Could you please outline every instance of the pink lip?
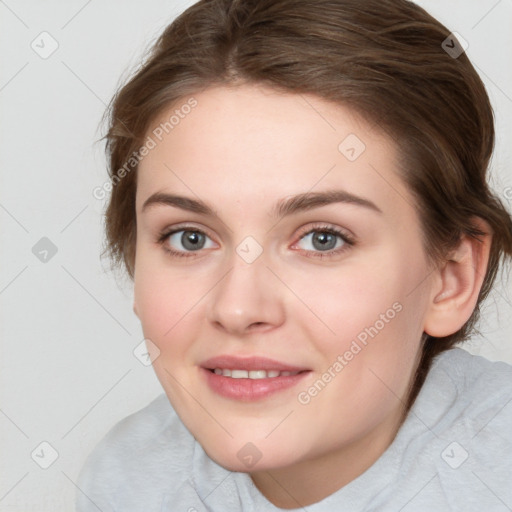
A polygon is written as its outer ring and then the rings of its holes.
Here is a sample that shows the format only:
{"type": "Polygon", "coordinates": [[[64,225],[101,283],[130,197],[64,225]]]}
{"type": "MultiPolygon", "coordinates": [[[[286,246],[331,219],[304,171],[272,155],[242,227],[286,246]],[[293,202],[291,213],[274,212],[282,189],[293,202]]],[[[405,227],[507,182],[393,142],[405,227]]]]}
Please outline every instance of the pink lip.
{"type": "Polygon", "coordinates": [[[289,365],[263,357],[240,358],[226,355],[213,358],[206,361],[201,365],[201,372],[211,390],[224,397],[246,402],[264,399],[276,393],[290,388],[298,384],[310,371],[304,368],[289,365]],[[245,378],[235,379],[216,374],[212,371],[214,368],[250,370],[271,370],[297,372],[302,372],[296,375],[259,379],[253,379],[245,378]]]}
{"type": "Polygon", "coordinates": [[[257,370],[262,370],[293,371],[291,372],[308,370],[308,368],[293,366],[278,361],[263,357],[257,357],[255,356],[246,358],[236,357],[228,355],[222,355],[207,360],[200,364],[201,368],[212,369],[219,368],[226,369],[257,370]]]}

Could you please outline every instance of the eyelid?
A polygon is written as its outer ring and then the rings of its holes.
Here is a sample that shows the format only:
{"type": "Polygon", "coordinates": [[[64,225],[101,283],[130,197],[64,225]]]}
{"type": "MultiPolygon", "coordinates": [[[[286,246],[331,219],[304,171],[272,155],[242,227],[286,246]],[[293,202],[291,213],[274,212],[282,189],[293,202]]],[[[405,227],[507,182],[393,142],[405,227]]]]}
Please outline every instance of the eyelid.
{"type": "Polygon", "coordinates": [[[336,235],[341,237],[346,243],[351,244],[355,244],[357,240],[355,236],[350,231],[345,228],[338,227],[325,222],[313,222],[302,228],[299,228],[299,232],[296,236],[298,237],[297,242],[294,242],[293,246],[304,237],[312,232],[319,231],[331,232],[336,235]]]}
{"type": "Polygon", "coordinates": [[[201,227],[196,226],[192,223],[188,222],[184,222],[174,225],[170,226],[170,227],[159,230],[159,239],[167,238],[173,234],[180,231],[196,231],[204,234],[214,241],[215,241],[215,238],[207,228],[201,226],[201,227]]]}
{"type": "MultiPolygon", "coordinates": [[[[325,222],[312,222],[300,228],[296,237],[296,241],[289,247],[294,248],[305,236],[314,232],[327,232],[339,237],[343,240],[344,244],[341,248],[333,249],[326,251],[314,251],[297,248],[297,250],[308,254],[314,257],[325,258],[334,257],[349,249],[357,243],[356,237],[351,232],[344,228],[338,227],[325,222]]],[[[203,227],[198,227],[189,222],[184,222],[160,231],[157,240],[158,244],[162,245],[165,251],[174,256],[194,257],[202,253],[205,250],[191,251],[184,251],[172,249],[169,247],[165,246],[165,242],[174,234],[181,231],[193,231],[201,233],[208,237],[216,244],[215,237],[211,236],[209,230],[203,227]]]]}
{"type": "Polygon", "coordinates": [[[171,236],[181,231],[192,231],[201,233],[218,245],[213,236],[210,236],[209,231],[203,227],[199,228],[190,223],[184,222],[186,223],[177,224],[159,231],[157,235],[156,242],[170,257],[187,258],[193,258],[204,252],[203,250],[193,251],[185,251],[173,249],[166,243],[171,236]]]}

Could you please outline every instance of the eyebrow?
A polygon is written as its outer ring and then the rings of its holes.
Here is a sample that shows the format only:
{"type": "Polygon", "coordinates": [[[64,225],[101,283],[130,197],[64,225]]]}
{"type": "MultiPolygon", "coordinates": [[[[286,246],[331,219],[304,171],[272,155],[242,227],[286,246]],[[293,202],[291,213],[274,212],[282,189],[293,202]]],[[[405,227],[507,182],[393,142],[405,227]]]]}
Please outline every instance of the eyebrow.
{"type": "MultiPolygon", "coordinates": [[[[345,203],[357,205],[382,214],[383,212],[376,204],[369,200],[355,195],[343,190],[332,190],[323,192],[309,192],[300,194],[279,200],[275,205],[272,211],[272,216],[277,217],[284,217],[299,212],[335,203],[345,203]]],[[[171,206],[195,213],[201,214],[207,216],[218,217],[217,213],[209,206],[202,201],[187,197],[159,192],[150,196],[144,203],[142,207],[142,213],[155,206],[171,206]]]]}

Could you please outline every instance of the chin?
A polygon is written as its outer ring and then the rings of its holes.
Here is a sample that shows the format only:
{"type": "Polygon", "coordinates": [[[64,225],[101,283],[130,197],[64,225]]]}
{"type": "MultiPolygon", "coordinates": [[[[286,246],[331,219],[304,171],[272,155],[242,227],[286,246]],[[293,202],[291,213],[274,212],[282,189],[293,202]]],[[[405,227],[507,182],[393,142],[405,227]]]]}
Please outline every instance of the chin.
{"type": "Polygon", "coordinates": [[[264,455],[255,451],[253,447],[253,455],[250,454],[251,449],[247,450],[247,453],[240,455],[240,460],[236,452],[232,455],[212,453],[207,452],[208,456],[215,462],[226,470],[235,472],[248,473],[272,469],[283,466],[283,464],[276,463],[274,456],[271,461],[265,459],[264,455]]]}
{"type": "Polygon", "coordinates": [[[297,463],[297,450],[290,446],[280,446],[286,450],[279,450],[279,446],[263,440],[252,442],[243,440],[239,437],[216,443],[204,444],[198,439],[206,454],[215,462],[227,470],[246,473],[275,469],[288,466],[297,463]]]}

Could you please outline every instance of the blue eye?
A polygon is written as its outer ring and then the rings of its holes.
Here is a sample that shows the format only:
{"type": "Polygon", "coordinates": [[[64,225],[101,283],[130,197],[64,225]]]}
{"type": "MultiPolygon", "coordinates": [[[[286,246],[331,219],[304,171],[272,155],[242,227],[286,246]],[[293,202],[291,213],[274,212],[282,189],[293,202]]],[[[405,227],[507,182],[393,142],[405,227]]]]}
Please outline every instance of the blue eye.
{"type": "Polygon", "coordinates": [[[166,251],[174,255],[181,256],[188,256],[188,253],[210,248],[214,246],[212,240],[202,231],[195,229],[182,229],[164,233],[160,236],[159,241],[163,246],[166,251]]]}
{"type": "Polygon", "coordinates": [[[355,245],[354,239],[348,234],[330,226],[324,225],[312,227],[303,234],[295,245],[310,256],[321,258],[327,258],[336,256],[355,245]],[[303,246],[300,245],[303,241],[303,246]]]}
{"type": "Polygon", "coordinates": [[[315,230],[310,232],[301,238],[301,241],[306,241],[309,247],[303,247],[304,250],[311,250],[328,251],[342,247],[346,243],[340,234],[336,234],[330,231],[325,231],[315,230]]]}
{"type": "MultiPolygon", "coordinates": [[[[299,240],[292,248],[296,247],[307,256],[323,258],[327,258],[336,256],[345,251],[356,243],[351,236],[333,227],[323,225],[314,227],[303,233],[299,240]]],[[[201,230],[191,226],[160,233],[157,241],[169,255],[180,257],[193,257],[203,249],[211,249],[216,245],[209,236],[201,230]]]]}

